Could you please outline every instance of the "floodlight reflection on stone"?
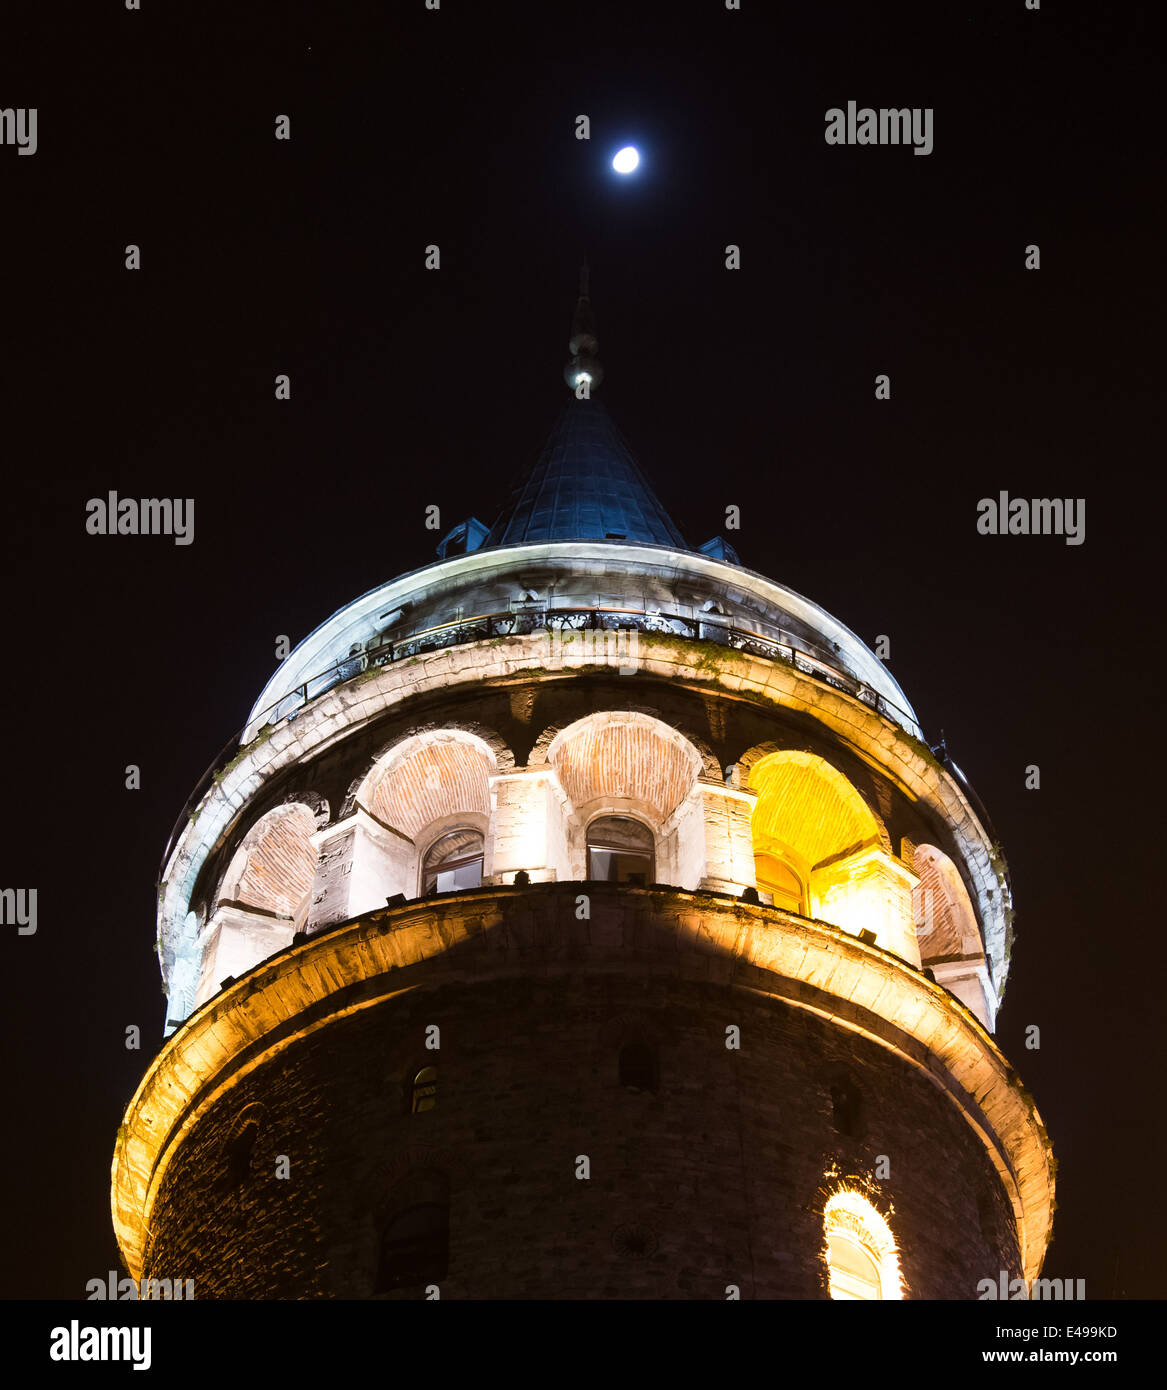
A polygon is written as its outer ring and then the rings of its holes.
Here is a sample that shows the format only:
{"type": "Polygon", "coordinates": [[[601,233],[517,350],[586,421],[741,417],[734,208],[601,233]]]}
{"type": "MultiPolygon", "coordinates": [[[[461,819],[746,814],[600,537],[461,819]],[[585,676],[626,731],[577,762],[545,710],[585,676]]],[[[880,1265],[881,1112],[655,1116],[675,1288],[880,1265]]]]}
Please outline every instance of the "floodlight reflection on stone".
{"type": "MultiPolygon", "coordinates": [[[[587,379],[491,529],[472,519],[441,542],[438,563],[384,585],[334,615],[288,657],[257,702],[239,746],[192,799],[160,874],[159,948],[174,1029],[129,1106],[113,1160],[113,1224],[130,1274],[167,1277],[195,1242],[212,1297],[378,1297],[393,1289],[400,1202],[425,1213],[441,1297],[543,1297],[554,1265],[558,1296],[688,1296],[694,1270],[714,1298],[727,1278],[749,1278],[752,1297],[973,1298],[985,1270],[1036,1277],[1048,1242],[1054,1185],[1048,1138],[1035,1107],[991,1037],[1008,966],[1010,890],[999,849],[951,770],[928,750],[906,696],[874,652],[816,604],[744,567],[722,538],[689,548],[595,395],[603,375],[585,271],[569,344],[568,385],[587,379]],[[646,1228],[603,1230],[573,1202],[531,1209],[524,1228],[535,1274],[519,1273],[463,1220],[471,1190],[457,1125],[489,1133],[492,1161],[475,1169],[473,1199],[504,1210],[538,1192],[523,1115],[545,1107],[550,1064],[579,1124],[610,1135],[618,1049],[631,1037],[651,1052],[658,1029],[666,1043],[650,1070],[657,1100],[634,1121],[656,1152],[708,1125],[708,1098],[730,1093],[751,1137],[740,1180],[768,1164],[765,1111],[778,1092],[792,1131],[815,1136],[791,1161],[790,1191],[767,1190],[738,1249],[711,1254],[698,1222],[673,1220],[654,1195],[692,1171],[640,1164],[621,1170],[621,1202],[646,1228]],[[943,1133],[933,1178],[868,1175],[860,1118],[836,1107],[818,1064],[831,1057],[880,1098],[880,1131],[896,1143],[943,1133]],[[346,1202],[304,1209],[295,1186],[274,1182],[264,1149],[301,1130],[321,1171],[343,1172],[346,1202]],[[226,1151],[243,1116],[267,1109],[250,1187],[206,1185],[205,1155],[226,1151]],[[725,1086],[727,1002],[756,1084],[725,1086]],[[385,1102],[433,1067],[443,1079],[440,1106],[385,1102]],[[863,1179],[836,1192],[820,1185],[823,1146],[863,1179]],[[278,1204],[287,1221],[249,1220],[256,1259],[219,1234],[278,1204]],[[677,1254],[666,1269],[630,1257],[655,1242],[658,1223],[677,1254]],[[358,1175],[342,1138],[356,1127],[375,1161],[358,1175]],[[501,1089],[470,1085],[469,1058],[494,1067],[501,1089]],[[443,1053],[419,1052],[421,1032],[440,1022],[443,1053]],[[330,1085],[305,1093],[299,1078],[324,1065],[330,1085]],[[754,1260],[801,1229],[784,1261],[754,1260]],[[366,1075],[371,1052],[387,1059],[374,1087],[366,1075]],[[937,1204],[954,1213],[953,1231],[937,1230],[937,1204]]],[[[694,1141],[683,1155],[712,1194],[723,1186],[722,1158],[694,1141]]]]}

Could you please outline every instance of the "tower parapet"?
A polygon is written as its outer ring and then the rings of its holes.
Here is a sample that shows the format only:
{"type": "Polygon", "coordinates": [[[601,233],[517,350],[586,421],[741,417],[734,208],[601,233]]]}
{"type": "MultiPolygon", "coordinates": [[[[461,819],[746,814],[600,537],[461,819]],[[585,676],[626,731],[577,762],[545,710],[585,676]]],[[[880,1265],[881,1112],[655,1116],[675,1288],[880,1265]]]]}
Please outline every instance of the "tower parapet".
{"type": "Polygon", "coordinates": [[[1047,1245],[1053,1190],[1048,1144],[1039,1116],[991,1038],[1007,967],[1008,888],[998,850],[962,781],[929,751],[905,693],[858,637],[808,599],[728,560],[688,548],[597,401],[574,400],[482,545],[385,585],[340,611],[294,650],[258,698],[234,754],[200,792],[169,847],[160,900],[160,947],[174,1032],[131,1103],[114,1160],[114,1222],[131,1273],[200,1278],[223,1295],[396,1296],[431,1278],[452,1296],[700,1296],[730,1282],[759,1297],[975,1297],[977,1281],[1003,1269],[1034,1278],[1047,1245]],[[586,1132],[621,1194],[614,1225],[558,1190],[586,1132]],[[302,1185],[281,1186],[238,1152],[264,1152],[265,1133],[305,1165],[302,1185]],[[785,1252],[746,1271],[744,1252],[711,1244],[727,1223],[758,1235],[751,1248],[785,1252]],[[547,1289],[544,1274],[565,1247],[582,1271],[547,1289]],[[691,1193],[686,1211],[659,1198],[671,1189],[691,1193]],[[324,1173],[348,1174],[343,1195],[329,1190],[324,1173]],[[195,1181],[226,1163],[220,1187],[195,1181]],[[608,501],[595,502],[594,478],[607,478],[608,501]],[[536,1149],[526,1115],[542,1115],[536,1149]]]}

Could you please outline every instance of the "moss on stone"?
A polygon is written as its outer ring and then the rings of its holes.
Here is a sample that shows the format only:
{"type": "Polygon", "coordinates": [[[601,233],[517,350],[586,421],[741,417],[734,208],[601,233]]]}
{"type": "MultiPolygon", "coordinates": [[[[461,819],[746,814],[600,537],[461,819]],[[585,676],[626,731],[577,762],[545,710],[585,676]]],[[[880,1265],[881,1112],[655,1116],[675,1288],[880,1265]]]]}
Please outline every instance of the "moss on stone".
{"type": "Polygon", "coordinates": [[[945,769],[927,744],[906,731],[901,730],[900,738],[915,753],[932,768],[943,773],[945,769]]]}
{"type": "MultiPolygon", "coordinates": [[[[225,777],[261,746],[272,738],[277,726],[273,725],[266,725],[259,735],[243,748],[222,768],[212,774],[212,779],[215,784],[221,783],[225,777]]],[[[192,824],[198,813],[197,810],[192,815],[192,824]]]]}

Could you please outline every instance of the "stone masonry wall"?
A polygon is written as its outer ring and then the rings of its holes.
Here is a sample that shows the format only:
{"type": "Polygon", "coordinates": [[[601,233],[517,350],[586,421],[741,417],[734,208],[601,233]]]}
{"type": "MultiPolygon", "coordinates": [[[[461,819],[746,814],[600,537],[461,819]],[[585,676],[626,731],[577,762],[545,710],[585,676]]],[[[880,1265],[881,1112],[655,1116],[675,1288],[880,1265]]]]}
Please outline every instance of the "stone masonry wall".
{"type": "Polygon", "coordinates": [[[1008,1201],[978,1141],[948,1097],[899,1057],[802,1009],[740,991],[646,972],[454,982],[403,995],[332,1021],[240,1079],[183,1138],[153,1210],[147,1276],[195,1279],[195,1298],[371,1297],[381,1230],[408,1175],[436,1168],[450,1183],[450,1265],[440,1293],[447,1299],[724,1298],[731,1283],[747,1298],[825,1298],[822,1208],[841,1178],[856,1174],[898,1239],[908,1298],[974,1299],[978,1279],[1020,1272],[1008,1201]],[[660,1084],[655,1094],[630,1092],[618,1083],[618,1049],[637,1037],[657,1048],[660,1084]],[[261,1123],[247,1178],[233,1181],[225,1150],[246,1106],[261,1123]],[[418,1067],[438,1066],[438,1106],[420,1115],[407,1114],[406,1087],[418,1067]],[[860,1099],[848,1136],[837,1129],[830,1088],[845,1085],[860,1099]],[[425,1028],[440,1026],[440,1051],[425,1050],[425,1028]],[[725,1028],[741,1027],[741,1050],[726,1049],[725,1028]],[[878,1155],[888,1156],[890,1177],[873,1182],[878,1155]],[[579,1154],[590,1158],[590,1179],[575,1177],[579,1154]],[[275,1176],[279,1154],[291,1163],[287,1179],[275,1176]]]}

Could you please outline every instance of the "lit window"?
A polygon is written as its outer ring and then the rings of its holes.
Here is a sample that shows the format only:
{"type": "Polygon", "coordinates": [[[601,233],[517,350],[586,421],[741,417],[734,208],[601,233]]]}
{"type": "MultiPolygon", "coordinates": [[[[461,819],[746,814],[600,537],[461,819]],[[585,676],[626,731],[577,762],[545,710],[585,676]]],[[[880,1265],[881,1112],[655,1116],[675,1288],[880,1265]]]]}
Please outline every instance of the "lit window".
{"type": "Polygon", "coordinates": [[[587,830],[588,880],[646,885],[655,881],[654,840],[651,830],[639,822],[626,817],[606,816],[593,821],[587,830]]]}
{"type": "Polygon", "coordinates": [[[890,1228],[884,1218],[867,1198],[851,1189],[832,1195],[826,1206],[824,1217],[830,1298],[837,1300],[899,1300],[903,1297],[897,1249],[890,1228]]]}
{"type": "Polygon", "coordinates": [[[453,892],[481,886],[484,850],[484,841],[481,832],[468,828],[460,828],[443,835],[430,847],[425,856],[422,879],[422,894],[453,892]]]}
{"type": "Polygon", "coordinates": [[[411,1113],[418,1113],[435,1108],[437,1092],[437,1072],[435,1067],[424,1067],[415,1074],[412,1087],[411,1113]]]}
{"type": "Polygon", "coordinates": [[[774,906],[799,914],[803,914],[804,894],[801,880],[789,865],[769,854],[757,854],[755,858],[757,889],[770,895],[774,906]]]}

